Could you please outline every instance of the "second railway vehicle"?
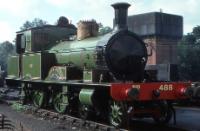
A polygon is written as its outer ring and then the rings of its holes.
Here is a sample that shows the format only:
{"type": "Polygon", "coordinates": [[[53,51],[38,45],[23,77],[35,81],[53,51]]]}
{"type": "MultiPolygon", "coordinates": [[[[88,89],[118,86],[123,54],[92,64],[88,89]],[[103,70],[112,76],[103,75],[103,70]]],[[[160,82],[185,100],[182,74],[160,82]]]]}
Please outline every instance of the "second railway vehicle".
{"type": "Polygon", "coordinates": [[[8,64],[8,75],[6,79],[6,83],[11,86],[16,85],[22,89],[20,95],[24,104],[31,101],[37,108],[44,108],[51,105],[57,112],[62,113],[76,114],[85,119],[89,119],[96,118],[108,120],[110,124],[119,127],[124,125],[133,117],[152,117],[156,122],[163,123],[167,123],[171,119],[173,112],[173,102],[177,100],[182,100],[188,98],[193,89],[190,82],[164,82],[152,81],[144,74],[147,74],[145,68],[148,56],[146,45],[136,34],[128,30],[127,23],[127,10],[130,5],[127,3],[117,3],[112,5],[115,10],[114,26],[113,31],[104,35],[98,35],[98,25],[91,21],[89,25],[91,28],[87,31],[83,26],[83,31],[86,30],[86,34],[90,34],[90,37],[83,38],[73,40],[72,38],[77,32],[81,34],[83,32],[76,31],[75,27],[68,23],[64,26],[52,26],[48,25],[41,27],[31,28],[23,31],[17,32],[16,43],[16,50],[18,55],[10,57],[8,64]]]}

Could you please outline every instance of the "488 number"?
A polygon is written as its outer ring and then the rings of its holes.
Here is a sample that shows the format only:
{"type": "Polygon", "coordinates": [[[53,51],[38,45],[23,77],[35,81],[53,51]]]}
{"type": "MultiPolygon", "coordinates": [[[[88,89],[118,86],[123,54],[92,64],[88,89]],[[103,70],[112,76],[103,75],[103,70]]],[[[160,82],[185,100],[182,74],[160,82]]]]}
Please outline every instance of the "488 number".
{"type": "Polygon", "coordinates": [[[163,84],[165,85],[160,85],[159,90],[162,91],[172,91],[173,89],[173,85],[171,84],[163,84]]]}

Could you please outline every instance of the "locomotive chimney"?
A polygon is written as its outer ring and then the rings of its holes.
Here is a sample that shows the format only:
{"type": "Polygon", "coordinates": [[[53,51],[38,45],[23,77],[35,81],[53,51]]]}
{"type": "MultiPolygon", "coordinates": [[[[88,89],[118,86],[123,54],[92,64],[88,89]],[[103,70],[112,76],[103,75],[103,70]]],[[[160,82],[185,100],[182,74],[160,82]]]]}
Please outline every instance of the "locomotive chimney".
{"type": "Polygon", "coordinates": [[[111,5],[114,9],[115,11],[114,26],[114,30],[123,29],[128,29],[127,22],[127,13],[128,7],[131,5],[127,3],[116,3],[111,5]]]}

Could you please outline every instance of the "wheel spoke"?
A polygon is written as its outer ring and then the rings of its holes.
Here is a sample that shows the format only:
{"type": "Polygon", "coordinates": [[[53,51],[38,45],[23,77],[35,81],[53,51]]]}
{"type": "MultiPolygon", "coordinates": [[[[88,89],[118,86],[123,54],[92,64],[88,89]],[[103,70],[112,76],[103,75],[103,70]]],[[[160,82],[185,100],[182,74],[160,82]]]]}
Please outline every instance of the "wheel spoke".
{"type": "Polygon", "coordinates": [[[58,104],[58,109],[61,110],[61,106],[62,105],[58,104]]]}
{"type": "Polygon", "coordinates": [[[126,114],[126,110],[125,110],[122,102],[113,102],[113,103],[110,107],[110,117],[109,115],[110,123],[114,126],[119,127],[123,126],[124,123],[127,123],[125,122],[126,114]]]}
{"type": "Polygon", "coordinates": [[[45,93],[41,91],[34,91],[33,96],[33,103],[35,106],[39,108],[42,107],[42,106],[44,102],[45,93]]]}
{"type": "Polygon", "coordinates": [[[117,119],[119,123],[122,122],[121,118],[119,117],[117,117],[117,119]]]}
{"type": "Polygon", "coordinates": [[[119,112],[118,115],[122,116],[123,115],[122,112],[119,112]]]}
{"type": "Polygon", "coordinates": [[[61,93],[57,93],[54,99],[53,105],[54,103],[54,108],[57,112],[62,113],[64,113],[66,111],[68,104],[68,100],[67,98],[65,102],[63,101],[63,97],[65,97],[67,96],[63,96],[61,93]]]}

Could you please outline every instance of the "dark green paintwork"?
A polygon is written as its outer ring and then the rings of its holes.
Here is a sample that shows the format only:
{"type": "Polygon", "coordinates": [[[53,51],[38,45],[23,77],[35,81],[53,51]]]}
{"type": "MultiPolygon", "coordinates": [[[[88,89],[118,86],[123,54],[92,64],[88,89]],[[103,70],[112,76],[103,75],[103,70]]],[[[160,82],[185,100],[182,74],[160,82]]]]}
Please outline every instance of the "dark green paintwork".
{"type": "Polygon", "coordinates": [[[30,79],[45,79],[48,75],[48,73],[50,69],[54,64],[55,66],[55,63],[54,54],[48,53],[26,53],[23,55],[22,62],[22,66],[23,78],[27,80],[30,79]]]}
{"type": "Polygon", "coordinates": [[[21,35],[25,36],[26,44],[25,52],[31,52],[42,51],[50,49],[51,47],[55,45],[61,40],[66,40],[71,35],[75,35],[76,33],[76,29],[74,28],[63,27],[47,25],[47,26],[33,28],[23,31],[17,32],[17,34],[23,34],[21,35]]]}
{"type": "Polygon", "coordinates": [[[23,61],[22,59],[23,63],[22,61],[23,77],[25,79],[41,79],[41,54],[39,53],[36,53],[32,54],[27,54],[23,55],[23,61]]]}
{"type": "Polygon", "coordinates": [[[35,91],[34,92],[32,97],[33,103],[34,105],[39,108],[43,106],[45,97],[45,93],[42,91],[37,90],[35,91]]]}
{"type": "Polygon", "coordinates": [[[64,66],[53,66],[50,70],[48,75],[46,79],[47,80],[52,80],[50,81],[54,80],[59,81],[63,81],[67,79],[67,77],[66,79],[67,75],[66,72],[67,74],[66,67],[64,66]]]}
{"type": "Polygon", "coordinates": [[[29,51],[31,51],[32,47],[32,43],[31,45],[32,41],[32,31],[30,30],[28,30],[24,32],[26,40],[26,49],[27,53],[29,51]]]}
{"type": "Polygon", "coordinates": [[[68,91],[68,87],[67,86],[63,86],[62,88],[62,92],[58,92],[55,96],[53,100],[54,109],[58,112],[61,113],[65,113],[66,109],[67,111],[67,106],[69,105],[68,96],[66,95],[68,91]]]}
{"type": "Polygon", "coordinates": [[[57,112],[61,113],[65,113],[66,110],[68,105],[68,100],[67,96],[63,95],[61,92],[57,94],[56,95],[53,102],[54,108],[57,112]]]}
{"type": "Polygon", "coordinates": [[[86,82],[91,82],[92,80],[92,71],[84,70],[83,75],[83,80],[86,82]]]}
{"type": "Polygon", "coordinates": [[[78,41],[68,41],[62,42],[59,44],[53,47],[49,52],[54,52],[56,57],[57,63],[60,64],[67,64],[69,63],[74,65],[82,69],[85,68],[90,69],[95,68],[96,64],[96,54],[95,50],[99,40],[103,37],[101,36],[97,37],[92,37],[84,40],[78,41]]]}
{"type": "Polygon", "coordinates": [[[79,94],[79,99],[81,103],[82,104],[89,105],[93,105],[92,100],[93,95],[94,93],[94,89],[82,89],[79,94]]]}
{"type": "Polygon", "coordinates": [[[9,79],[10,78],[15,78],[19,76],[19,72],[18,74],[19,70],[19,56],[10,56],[8,60],[8,66],[7,71],[9,79]]]}

